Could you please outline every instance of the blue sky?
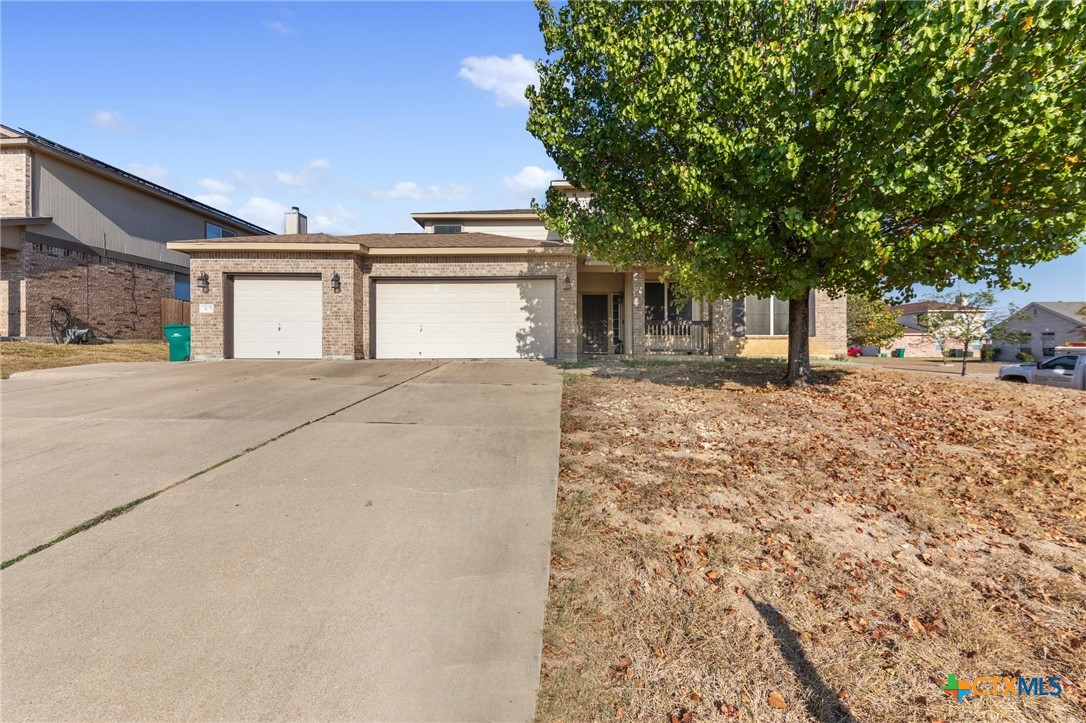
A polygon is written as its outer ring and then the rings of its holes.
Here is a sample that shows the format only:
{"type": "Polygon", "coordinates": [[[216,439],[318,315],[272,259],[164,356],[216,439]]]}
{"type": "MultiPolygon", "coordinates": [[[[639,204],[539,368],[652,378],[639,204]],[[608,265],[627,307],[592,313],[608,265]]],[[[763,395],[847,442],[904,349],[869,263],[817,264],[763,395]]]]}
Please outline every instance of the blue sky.
{"type": "MultiPolygon", "coordinates": [[[[527,113],[522,87],[534,79],[533,61],[544,53],[536,13],[530,2],[348,3],[4,3],[0,9],[2,123],[27,129],[279,232],[286,208],[296,204],[310,217],[310,230],[336,233],[417,231],[408,214],[417,211],[525,207],[559,174],[539,143],[523,129],[527,113]],[[47,46],[42,44],[41,28],[49,27],[47,46]]],[[[1086,248],[1074,255],[1022,272],[1032,291],[1002,293],[1000,303],[1086,299],[1086,248]]]]}

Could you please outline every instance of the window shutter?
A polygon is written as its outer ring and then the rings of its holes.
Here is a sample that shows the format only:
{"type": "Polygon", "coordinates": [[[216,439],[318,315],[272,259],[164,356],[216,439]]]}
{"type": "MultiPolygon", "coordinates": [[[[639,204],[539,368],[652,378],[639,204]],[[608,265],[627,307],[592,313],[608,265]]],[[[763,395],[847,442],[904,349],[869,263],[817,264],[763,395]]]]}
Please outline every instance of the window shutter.
{"type": "Polygon", "coordinates": [[[809,291],[809,331],[808,333],[810,337],[816,336],[816,312],[815,301],[816,295],[814,290],[809,291]]]}
{"type": "Polygon", "coordinates": [[[732,335],[736,337],[745,336],[745,298],[739,298],[732,301],[732,335]]]}

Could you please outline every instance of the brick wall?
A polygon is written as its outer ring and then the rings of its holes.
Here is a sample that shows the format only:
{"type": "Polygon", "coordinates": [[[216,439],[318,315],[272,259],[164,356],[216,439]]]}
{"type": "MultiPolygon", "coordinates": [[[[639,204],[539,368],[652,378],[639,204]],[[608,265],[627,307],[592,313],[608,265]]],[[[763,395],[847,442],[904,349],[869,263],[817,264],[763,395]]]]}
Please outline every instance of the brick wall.
{"type": "Polygon", "coordinates": [[[4,254],[1,270],[4,320],[8,326],[4,335],[43,338],[50,337],[50,315],[53,304],[70,310],[74,328],[91,328],[95,337],[101,339],[161,339],[161,298],[174,298],[174,273],[78,253],[24,244],[23,251],[4,254]]]}
{"type": "Polygon", "coordinates": [[[373,281],[382,278],[398,278],[429,277],[434,278],[543,277],[556,278],[557,308],[557,354],[559,359],[572,360],[577,358],[579,332],[577,316],[577,272],[575,256],[542,254],[535,256],[470,256],[458,257],[444,256],[372,257],[366,260],[363,267],[366,286],[362,332],[363,339],[367,340],[366,357],[373,355],[371,310],[374,297],[373,281]],[[564,279],[569,276],[571,289],[564,289],[564,279]]]}
{"type": "Polygon", "coordinates": [[[28,150],[21,148],[2,148],[0,152],[0,215],[7,217],[28,217],[32,215],[31,183],[31,158],[28,150]]]}
{"type": "MultiPolygon", "coordinates": [[[[733,323],[733,304],[731,300],[717,300],[712,303],[713,337],[713,356],[760,358],[783,358],[787,356],[788,341],[787,336],[765,336],[735,335],[733,323]]],[[[810,357],[816,359],[830,359],[846,352],[847,342],[846,300],[843,296],[834,300],[824,292],[817,291],[815,295],[815,335],[810,337],[810,357]]]]}
{"type": "Polygon", "coordinates": [[[360,274],[357,257],[351,254],[256,252],[199,252],[191,254],[190,269],[192,288],[192,355],[195,360],[220,359],[230,352],[224,340],[231,320],[231,311],[224,302],[228,274],[320,274],[322,286],[323,331],[322,352],[325,359],[354,359],[359,343],[357,336],[362,316],[361,295],[356,291],[360,274]],[[202,272],[209,275],[209,291],[205,294],[197,288],[197,279],[202,272]],[[340,274],[341,293],[333,293],[330,280],[335,272],[340,274]],[[211,304],[211,313],[201,313],[201,306],[211,304]]]}

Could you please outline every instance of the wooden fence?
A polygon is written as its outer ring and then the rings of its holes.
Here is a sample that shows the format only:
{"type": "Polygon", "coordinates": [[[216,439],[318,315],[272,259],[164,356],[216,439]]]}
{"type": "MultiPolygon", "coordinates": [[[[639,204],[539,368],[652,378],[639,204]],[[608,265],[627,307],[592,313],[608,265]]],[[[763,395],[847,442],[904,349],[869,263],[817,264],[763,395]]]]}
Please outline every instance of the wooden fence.
{"type": "Polygon", "coordinates": [[[174,299],[161,298],[161,314],[163,326],[170,324],[190,324],[190,302],[174,299]]]}

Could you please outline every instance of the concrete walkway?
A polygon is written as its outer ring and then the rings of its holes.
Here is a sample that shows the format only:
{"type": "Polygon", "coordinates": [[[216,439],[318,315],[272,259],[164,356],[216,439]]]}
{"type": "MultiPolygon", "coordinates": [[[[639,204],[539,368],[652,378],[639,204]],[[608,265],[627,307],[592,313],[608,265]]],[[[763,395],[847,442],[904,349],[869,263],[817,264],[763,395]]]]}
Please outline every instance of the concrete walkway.
{"type": "Polygon", "coordinates": [[[10,518],[15,529],[4,556],[59,529],[198,471],[291,429],[295,431],[204,473],[125,513],[14,564],[1,573],[3,616],[3,712],[5,720],[152,719],[530,720],[534,712],[557,468],[560,379],[554,368],[533,362],[355,363],[231,362],[163,367],[126,376],[48,384],[40,378],[4,381],[4,538],[10,518]],[[65,431],[35,445],[35,430],[65,431]],[[86,434],[106,447],[90,451],[81,440],[86,434]],[[89,455],[83,467],[59,452],[89,455]],[[39,515],[30,509],[36,499],[50,510],[39,515]]]}

